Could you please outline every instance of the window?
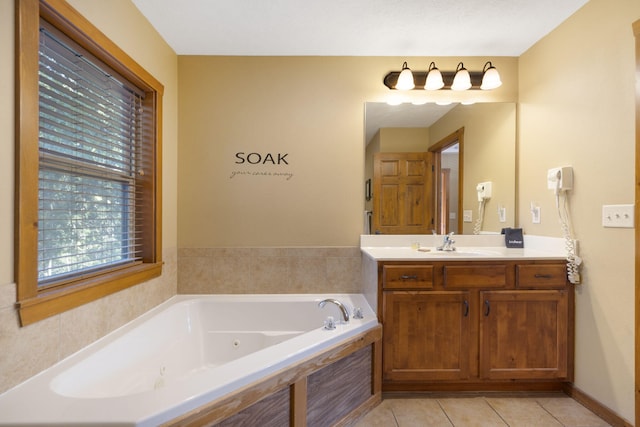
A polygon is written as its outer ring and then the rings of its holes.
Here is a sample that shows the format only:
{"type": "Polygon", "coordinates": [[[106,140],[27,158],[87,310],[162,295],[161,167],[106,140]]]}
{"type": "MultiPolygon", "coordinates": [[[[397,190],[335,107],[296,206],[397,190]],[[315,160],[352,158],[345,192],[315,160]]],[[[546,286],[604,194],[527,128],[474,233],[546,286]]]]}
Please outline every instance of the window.
{"type": "Polygon", "coordinates": [[[18,50],[17,103],[18,117],[16,146],[16,275],[21,323],[25,325],[158,276],[161,271],[160,246],[160,120],[162,85],[134,62],[64,1],[18,1],[18,50]]]}

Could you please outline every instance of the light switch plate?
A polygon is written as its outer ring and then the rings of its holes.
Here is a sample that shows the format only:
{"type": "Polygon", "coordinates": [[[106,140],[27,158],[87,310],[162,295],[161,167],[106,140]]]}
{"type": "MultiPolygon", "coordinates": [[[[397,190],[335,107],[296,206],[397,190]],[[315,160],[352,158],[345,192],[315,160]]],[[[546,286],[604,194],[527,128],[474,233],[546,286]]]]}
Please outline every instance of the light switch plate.
{"type": "Polygon", "coordinates": [[[471,210],[464,210],[463,213],[463,221],[466,222],[472,222],[472,215],[473,211],[471,210]]]}
{"type": "Polygon", "coordinates": [[[539,206],[532,206],[531,211],[532,219],[532,223],[536,224],[540,224],[541,222],[541,210],[539,206]]]}
{"type": "Polygon", "coordinates": [[[603,205],[602,210],[602,223],[603,227],[612,228],[634,228],[634,204],[622,204],[620,205],[603,205]]]}
{"type": "Polygon", "coordinates": [[[506,222],[506,208],[504,207],[500,207],[499,206],[498,211],[499,222],[502,223],[506,222]]]}

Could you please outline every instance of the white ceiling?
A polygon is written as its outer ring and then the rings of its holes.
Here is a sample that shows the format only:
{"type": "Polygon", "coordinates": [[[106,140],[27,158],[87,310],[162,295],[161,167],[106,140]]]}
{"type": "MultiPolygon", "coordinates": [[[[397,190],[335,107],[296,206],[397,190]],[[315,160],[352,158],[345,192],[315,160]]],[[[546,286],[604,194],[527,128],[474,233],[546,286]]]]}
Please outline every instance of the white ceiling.
{"type": "Polygon", "coordinates": [[[289,56],[310,55],[333,56],[519,56],[587,2],[587,0],[132,0],[178,55],[250,55],[289,56]]]}
{"type": "MultiPolygon", "coordinates": [[[[295,56],[519,56],[585,4],[589,0],[132,0],[135,4],[178,55],[295,56]]],[[[430,105],[418,106],[407,104],[391,107],[383,103],[367,103],[366,142],[381,127],[410,127],[427,126],[449,110],[430,105]]]]}

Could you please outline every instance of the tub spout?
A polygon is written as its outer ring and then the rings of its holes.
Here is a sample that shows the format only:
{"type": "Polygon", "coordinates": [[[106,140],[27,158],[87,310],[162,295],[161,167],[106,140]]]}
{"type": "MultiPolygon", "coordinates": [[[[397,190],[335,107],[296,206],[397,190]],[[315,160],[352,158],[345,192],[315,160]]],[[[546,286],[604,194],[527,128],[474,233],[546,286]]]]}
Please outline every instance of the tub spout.
{"type": "Polygon", "coordinates": [[[335,299],[331,298],[320,301],[317,305],[321,308],[324,307],[326,303],[332,303],[336,305],[340,310],[342,314],[345,323],[349,322],[349,313],[346,307],[339,301],[335,299]]]}

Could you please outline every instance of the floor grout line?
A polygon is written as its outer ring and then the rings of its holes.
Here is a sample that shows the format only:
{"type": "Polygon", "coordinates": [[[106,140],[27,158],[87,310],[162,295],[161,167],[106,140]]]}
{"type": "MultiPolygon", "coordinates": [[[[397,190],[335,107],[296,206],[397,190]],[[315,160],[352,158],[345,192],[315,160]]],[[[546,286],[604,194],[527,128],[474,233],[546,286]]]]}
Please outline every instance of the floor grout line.
{"type": "Polygon", "coordinates": [[[394,419],[395,424],[396,426],[394,427],[400,427],[398,420],[393,407],[390,407],[390,410],[392,415],[394,419]]]}
{"type": "Polygon", "coordinates": [[[497,415],[505,424],[508,427],[510,427],[510,424],[504,418],[496,408],[483,396],[483,399],[485,402],[497,415]]]}
{"type": "Polygon", "coordinates": [[[568,427],[565,424],[552,413],[548,410],[536,399],[535,401],[537,405],[538,405],[554,419],[562,426],[564,427],[568,427]]]}
{"type": "Polygon", "coordinates": [[[455,425],[451,419],[442,405],[439,399],[435,399],[435,400],[440,408],[451,425],[453,427],[455,427],[455,425]]]}

